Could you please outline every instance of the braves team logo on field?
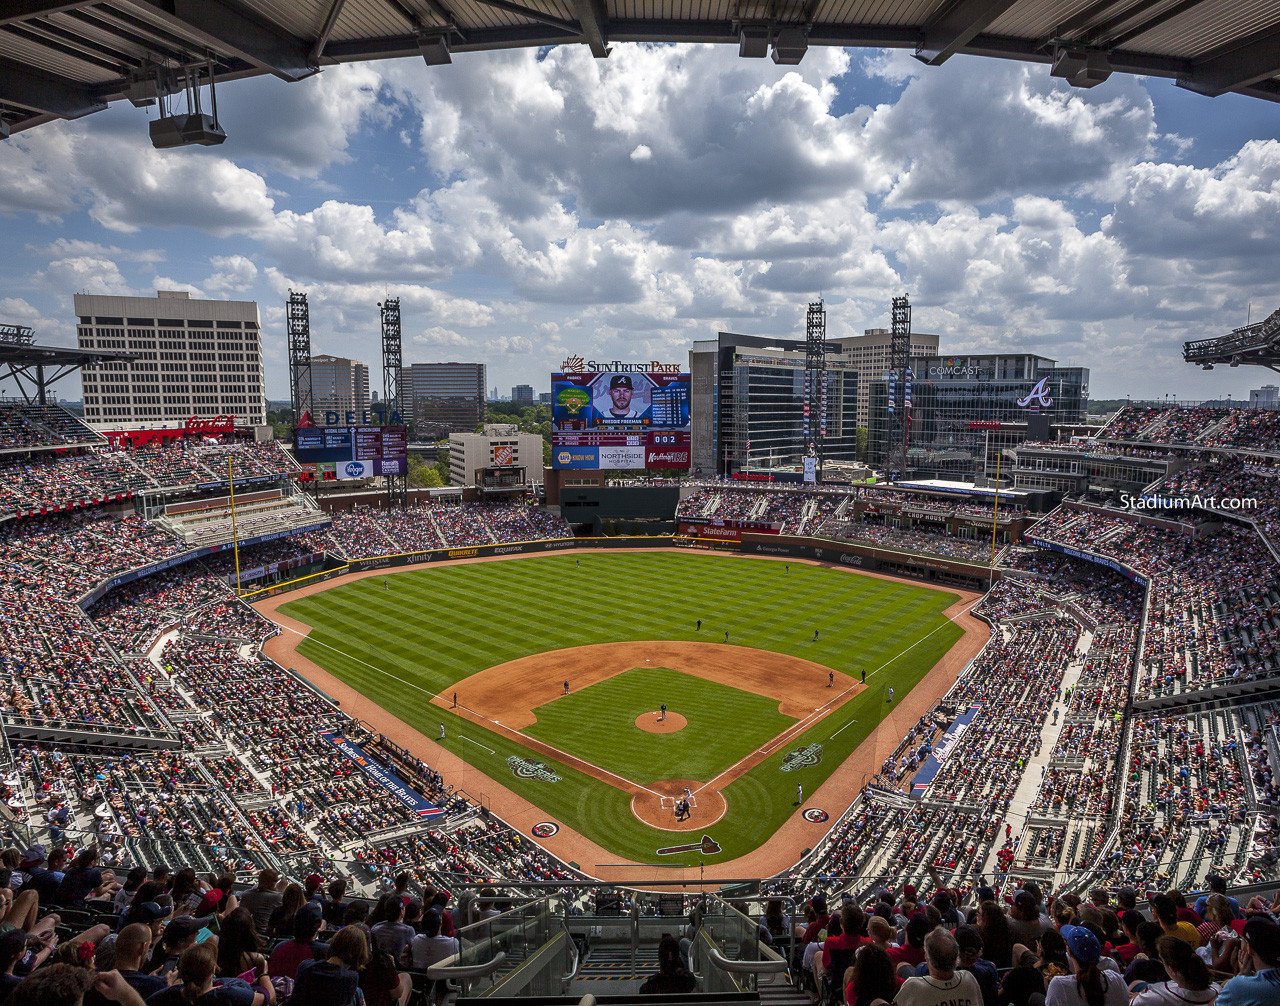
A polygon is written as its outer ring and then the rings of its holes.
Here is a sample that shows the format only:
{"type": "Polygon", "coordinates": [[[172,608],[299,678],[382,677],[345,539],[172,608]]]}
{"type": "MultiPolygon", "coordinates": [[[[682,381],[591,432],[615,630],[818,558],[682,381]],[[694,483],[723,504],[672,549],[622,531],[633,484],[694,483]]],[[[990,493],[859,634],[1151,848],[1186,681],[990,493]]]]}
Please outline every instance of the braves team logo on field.
{"type": "Polygon", "coordinates": [[[829,817],[828,813],[823,809],[810,807],[803,811],[803,816],[806,821],[817,824],[823,823],[827,821],[829,817]]]}
{"type": "Polygon", "coordinates": [[[514,775],[520,778],[534,779],[554,783],[561,781],[561,777],[551,771],[545,763],[529,760],[513,755],[506,760],[514,775]]]}
{"type": "Polygon", "coordinates": [[[785,757],[780,771],[789,772],[816,765],[820,762],[823,749],[820,743],[812,743],[803,748],[791,751],[785,757]]]}
{"type": "Polygon", "coordinates": [[[541,822],[534,825],[531,829],[532,836],[538,838],[550,838],[557,834],[559,830],[558,824],[551,822],[541,822]]]}
{"type": "Polygon", "coordinates": [[[1017,400],[1017,406],[1026,407],[1035,401],[1039,406],[1052,407],[1053,401],[1048,392],[1048,377],[1041,377],[1026,396],[1017,400]]]}

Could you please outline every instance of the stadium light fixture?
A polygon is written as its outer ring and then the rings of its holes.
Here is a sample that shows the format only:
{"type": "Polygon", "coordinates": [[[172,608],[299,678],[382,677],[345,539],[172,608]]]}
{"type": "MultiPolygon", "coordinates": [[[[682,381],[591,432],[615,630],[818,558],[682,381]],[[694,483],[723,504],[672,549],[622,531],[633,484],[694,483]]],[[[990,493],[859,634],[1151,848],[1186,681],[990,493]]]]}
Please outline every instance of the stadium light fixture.
{"type": "Polygon", "coordinates": [[[743,58],[763,58],[768,55],[770,39],[770,31],[767,25],[762,24],[758,25],[745,25],[739,28],[739,56],[743,58]]]}
{"type": "Polygon", "coordinates": [[[802,27],[785,27],[778,30],[773,43],[772,59],[777,65],[799,65],[807,51],[807,30],[802,27]]]}
{"type": "Polygon", "coordinates": [[[1050,76],[1066,80],[1072,87],[1091,88],[1106,81],[1112,73],[1107,53],[1101,50],[1071,48],[1055,45],[1053,52],[1053,62],[1050,76]]]}
{"type": "Polygon", "coordinates": [[[211,60],[204,64],[185,67],[182,73],[186,112],[176,111],[158,76],[157,94],[161,115],[148,126],[153,147],[163,149],[193,145],[213,146],[225,142],[226,134],[218,122],[213,64],[211,60]],[[211,108],[211,114],[205,114],[200,97],[202,72],[207,77],[211,108]]]}
{"type": "Polygon", "coordinates": [[[443,32],[419,33],[417,40],[419,49],[427,66],[445,65],[452,63],[447,37],[443,32]]]}

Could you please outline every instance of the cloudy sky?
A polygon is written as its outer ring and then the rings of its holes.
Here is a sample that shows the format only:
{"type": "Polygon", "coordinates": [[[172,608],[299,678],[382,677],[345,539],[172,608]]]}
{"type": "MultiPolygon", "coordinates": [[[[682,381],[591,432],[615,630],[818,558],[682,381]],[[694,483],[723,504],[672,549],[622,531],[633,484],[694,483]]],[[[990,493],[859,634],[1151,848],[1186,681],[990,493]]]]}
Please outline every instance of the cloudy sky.
{"type": "Polygon", "coordinates": [[[910,294],[916,330],[941,334],[943,351],[1027,349],[1092,369],[1092,397],[1241,397],[1273,375],[1261,370],[1195,370],[1180,362],[1182,340],[1215,335],[1280,307],[1280,106],[1232,95],[1207,100],[1160,80],[1118,76],[1087,92],[1050,80],[1047,67],[960,57],[931,69],[900,53],[812,48],[799,68],[739,58],[731,47],[616,45],[608,60],[593,60],[584,46],[457,56],[454,65],[427,69],[419,59],[331,68],[298,85],[267,78],[226,84],[217,97],[228,141],[220,147],[157,151],[147,142],[148,111],[121,104],[77,122],[43,125],[0,143],[0,220],[7,252],[0,261],[0,320],[35,326],[41,342],[74,345],[73,293],[149,294],[161,288],[261,304],[270,398],[287,398],[283,306],[290,288],[309,292],[314,348],[369,362],[373,387],[380,387],[377,301],[401,297],[407,362],[483,361],[503,395],[517,382],[549,390],[548,373],[570,352],[602,359],[685,360],[691,342],[720,330],[799,337],[808,300],[825,297],[832,336],[887,326],[890,297],[910,294]]]}

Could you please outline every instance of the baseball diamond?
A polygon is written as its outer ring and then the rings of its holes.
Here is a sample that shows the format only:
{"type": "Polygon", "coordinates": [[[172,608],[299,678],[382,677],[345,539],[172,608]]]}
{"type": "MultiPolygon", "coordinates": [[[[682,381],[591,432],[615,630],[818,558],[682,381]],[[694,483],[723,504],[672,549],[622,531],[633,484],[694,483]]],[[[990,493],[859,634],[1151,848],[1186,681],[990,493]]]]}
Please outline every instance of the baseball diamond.
{"type": "Polygon", "coordinates": [[[663,864],[743,870],[743,856],[785,867],[823,832],[795,803],[796,785],[825,806],[845,803],[874,772],[907,725],[947,686],[988,635],[987,627],[965,613],[974,598],[824,564],[764,559],[648,550],[475,560],[397,572],[384,590],[385,572],[349,575],[257,606],[286,628],[267,648],[340,700],[344,709],[397,736],[472,795],[483,793],[499,815],[527,834],[550,816],[562,827],[542,844],[602,877],[629,863],[652,863],[658,848],[672,848],[672,832],[706,829],[720,850],[711,858],[696,850],[663,854],[663,864]],[[686,787],[692,793],[688,815],[678,820],[673,808],[686,787]],[[658,732],[660,704],[667,707],[672,728],[658,732]],[[914,703],[908,693],[928,675],[932,677],[914,703]],[[439,721],[448,727],[443,742],[434,735],[439,721]],[[883,701],[890,686],[901,701],[883,701]]]}

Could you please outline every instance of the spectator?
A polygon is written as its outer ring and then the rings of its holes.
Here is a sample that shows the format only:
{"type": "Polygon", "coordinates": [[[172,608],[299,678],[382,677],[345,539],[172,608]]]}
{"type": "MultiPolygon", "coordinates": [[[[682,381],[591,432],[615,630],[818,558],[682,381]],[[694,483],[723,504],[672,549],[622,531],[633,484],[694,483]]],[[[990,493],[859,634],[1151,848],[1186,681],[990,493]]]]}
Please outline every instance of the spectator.
{"type": "Polygon", "coordinates": [[[1204,962],[1186,942],[1176,937],[1165,935],[1158,940],[1158,949],[1163,963],[1170,977],[1170,981],[1150,985],[1139,991],[1132,1000],[1132,1006],[1182,1006],[1186,1004],[1206,1004],[1214,1002],[1220,991],[1219,986],[1213,983],[1208,969],[1204,962]]]}
{"type": "Polygon", "coordinates": [[[894,965],[888,954],[876,944],[861,946],[855,953],[852,967],[849,971],[845,996],[846,1006],[869,1006],[877,1000],[892,1001],[897,992],[899,984],[894,972],[894,965]]]}
{"type": "Polygon", "coordinates": [[[1280,997],[1280,926],[1265,918],[1256,917],[1248,920],[1244,926],[1243,942],[1247,955],[1246,965],[1254,970],[1254,975],[1238,975],[1225,982],[1217,1000],[1218,1006],[1273,1006],[1280,997]]]}
{"type": "Polygon", "coordinates": [[[1151,906],[1156,919],[1165,934],[1184,940],[1194,949],[1199,947],[1202,941],[1195,925],[1179,919],[1177,904],[1168,894],[1158,894],[1151,899],[1151,906]]]}
{"type": "Polygon", "coordinates": [[[370,951],[365,934],[358,926],[350,925],[340,930],[329,944],[328,955],[324,960],[303,961],[298,964],[292,1000],[312,1006],[355,1006],[359,1000],[359,973],[368,963],[370,951]]]}
{"type": "Polygon", "coordinates": [[[346,904],[343,900],[347,884],[344,878],[339,877],[330,882],[327,889],[328,897],[323,906],[323,915],[325,923],[335,929],[340,929],[346,904]]]}
{"type": "Polygon", "coordinates": [[[1046,985],[1044,975],[1039,967],[1036,955],[1030,951],[1025,949],[1014,967],[1005,972],[999,991],[999,1003],[1003,1006],[1030,1006],[1032,996],[1039,996],[1042,1003],[1046,985]]]}
{"type": "Polygon", "coordinates": [[[1169,981],[1170,977],[1159,958],[1158,941],[1162,935],[1162,929],[1158,923],[1144,921],[1137,927],[1136,938],[1140,951],[1126,970],[1125,980],[1132,985],[1136,982],[1144,982],[1148,984],[1156,984],[1169,981]]]}
{"type": "Polygon", "coordinates": [[[308,902],[298,910],[294,917],[292,938],[278,945],[272,953],[268,962],[268,972],[274,977],[284,977],[292,980],[296,978],[297,967],[305,960],[324,960],[329,946],[314,939],[323,925],[323,908],[318,902],[308,902]]]}
{"type": "Polygon", "coordinates": [[[253,917],[247,909],[240,907],[227,915],[220,927],[216,958],[218,975],[225,978],[240,977],[249,983],[266,979],[269,973],[268,962],[262,952],[263,946],[253,924],[253,917]]]}
{"type": "Polygon", "coordinates": [[[1067,946],[1067,952],[1074,966],[1074,974],[1055,977],[1049,982],[1046,997],[1046,1006],[1127,1006],[1128,991],[1119,974],[1099,969],[1101,948],[1095,936],[1084,927],[1068,926],[1062,929],[1061,934],[1067,946]]]}
{"type": "Polygon", "coordinates": [[[283,903],[283,896],[277,888],[282,884],[279,874],[269,868],[260,872],[257,886],[242,896],[240,900],[240,907],[247,909],[251,915],[254,927],[260,932],[265,932],[273,912],[283,903]]]}
{"type": "Polygon", "coordinates": [[[167,984],[164,978],[143,972],[142,968],[153,942],[152,932],[148,926],[140,924],[130,924],[117,935],[115,942],[115,965],[123,979],[144,999],[166,988],[167,984]]]}
{"type": "Polygon", "coordinates": [[[931,921],[924,914],[915,914],[910,917],[905,928],[905,943],[901,946],[887,951],[896,966],[909,965],[911,969],[926,961],[925,940],[934,927],[931,921]]]}
{"type": "Polygon", "coordinates": [[[994,901],[985,901],[980,904],[977,915],[976,928],[985,949],[987,958],[1000,970],[1008,969],[1014,963],[1011,958],[1014,941],[1007,917],[994,901]]]}
{"type": "Polygon", "coordinates": [[[266,927],[266,936],[268,940],[293,936],[294,916],[306,901],[304,889],[299,885],[291,883],[286,886],[282,896],[281,904],[273,910],[266,927]]]}
{"type": "Polygon", "coordinates": [[[639,993],[643,995],[654,994],[682,994],[694,992],[697,982],[696,977],[682,965],[679,943],[671,934],[663,934],[658,945],[658,955],[659,971],[644,981],[639,988],[639,993]]]}
{"type": "Polygon", "coordinates": [[[399,962],[406,948],[415,935],[414,930],[404,922],[405,904],[401,898],[393,895],[384,899],[382,920],[372,926],[370,932],[375,946],[388,954],[394,962],[399,962]]]}
{"type": "Polygon", "coordinates": [[[973,974],[967,971],[956,971],[959,949],[956,939],[944,929],[938,928],[930,932],[923,943],[928,965],[928,976],[907,978],[892,1001],[897,1006],[977,1006],[982,1000],[982,992],[973,974]]]}
{"type": "Polygon", "coordinates": [[[1237,900],[1226,895],[1226,880],[1220,875],[1211,873],[1206,879],[1206,884],[1209,889],[1209,893],[1201,895],[1196,901],[1192,909],[1202,918],[1206,918],[1207,905],[1211,894],[1216,894],[1224,897],[1230,906],[1235,918],[1239,918],[1241,914],[1239,904],[1237,900]]]}
{"type": "Polygon", "coordinates": [[[981,936],[975,928],[964,924],[955,930],[954,936],[959,949],[958,969],[972,973],[978,983],[985,1006],[997,1006],[999,995],[999,981],[997,969],[991,961],[983,958],[983,945],[981,936]]]}
{"type": "Polygon", "coordinates": [[[148,999],[147,1006],[264,1006],[271,1001],[265,992],[252,986],[242,978],[217,976],[217,956],[213,947],[207,944],[190,947],[182,952],[176,973],[181,984],[173,985],[148,999]]]}

